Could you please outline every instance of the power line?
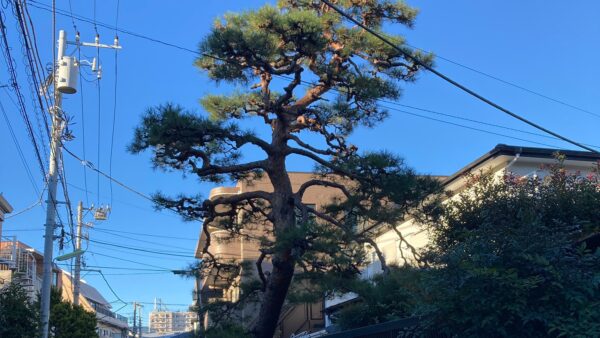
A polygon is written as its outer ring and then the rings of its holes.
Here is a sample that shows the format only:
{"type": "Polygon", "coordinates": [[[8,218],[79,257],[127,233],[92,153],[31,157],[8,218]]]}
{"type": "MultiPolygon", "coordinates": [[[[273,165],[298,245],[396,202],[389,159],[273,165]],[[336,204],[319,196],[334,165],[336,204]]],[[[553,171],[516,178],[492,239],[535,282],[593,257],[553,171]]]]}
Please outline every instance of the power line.
{"type": "MultiPolygon", "coordinates": [[[[98,111],[98,118],[97,123],[98,121],[97,136],[97,164],[100,169],[101,164],[100,160],[102,155],[100,155],[101,151],[101,92],[100,79],[98,78],[96,83],[97,89],[97,97],[98,103],[97,107],[98,111]]],[[[97,173],[97,202],[100,206],[100,199],[99,201],[100,191],[100,175],[101,174],[97,173]]],[[[98,64],[100,64],[99,55],[99,50],[98,53],[98,64]]]]}
{"type": "MultiPolygon", "coordinates": [[[[562,100],[553,98],[549,96],[503,79],[499,77],[482,71],[450,59],[436,54],[436,58],[440,59],[476,73],[513,87],[573,109],[595,116],[600,117],[600,114],[595,113],[585,109],[566,102],[562,100]]],[[[90,19],[79,15],[74,15],[76,20],[96,25],[125,34],[149,41],[198,55],[198,51],[162,40],[138,33],[126,30],[90,19]]],[[[43,10],[48,11],[47,5],[34,0],[29,0],[28,3],[34,7],[43,10]]],[[[406,45],[414,49],[429,53],[430,51],[405,43],[406,45]]],[[[66,11],[57,9],[57,14],[65,16],[70,16],[66,11]]],[[[203,55],[210,57],[209,55],[203,55]]]]}
{"type": "MultiPolygon", "coordinates": [[[[110,250],[111,253],[123,253],[128,255],[132,255],[138,257],[151,258],[155,260],[166,260],[170,262],[174,262],[174,261],[179,259],[182,260],[188,260],[188,258],[178,257],[159,255],[151,254],[147,253],[133,252],[129,250],[119,249],[120,248],[111,247],[110,250]]],[[[102,249],[106,249],[103,246],[102,249]]],[[[98,249],[99,247],[95,248],[98,249]]]]}
{"type": "Polygon", "coordinates": [[[65,147],[65,151],[80,162],[84,166],[94,171],[99,175],[102,175],[112,181],[126,189],[141,197],[150,201],[154,202],[154,200],[149,196],[135,189],[128,186],[109,175],[96,168],[91,162],[82,159],[76,155],[67,148],[65,147]]]}
{"type": "Polygon", "coordinates": [[[150,269],[142,268],[115,266],[109,266],[91,265],[87,265],[85,270],[89,271],[93,269],[88,269],[91,268],[103,269],[112,270],[120,270],[139,271],[160,272],[165,272],[165,270],[163,269],[150,269]]]}
{"type": "MultiPolygon", "coordinates": [[[[113,156],[114,142],[116,121],[117,107],[118,69],[118,49],[114,49],[114,83],[113,106],[113,117],[112,121],[111,142],[110,146],[109,167],[109,175],[112,176],[112,166],[113,156]]],[[[115,42],[118,42],[118,37],[117,32],[118,28],[119,12],[120,2],[121,1],[117,0],[116,8],[115,31],[115,42]]],[[[110,193],[110,200],[112,205],[113,193],[113,188],[112,181],[109,181],[110,193]]]]}
{"type": "MultiPolygon", "coordinates": [[[[121,29],[105,24],[96,22],[81,16],[76,16],[77,20],[85,22],[97,24],[105,28],[114,29],[119,32],[136,37],[157,43],[174,48],[195,54],[213,58],[222,61],[229,62],[229,60],[225,60],[208,54],[198,52],[198,51],[177,45],[161,40],[150,37],[137,33],[121,29]]],[[[446,81],[461,86],[460,88],[464,90],[487,103],[504,112],[524,122],[553,136],[556,138],[593,152],[597,152],[597,151],[587,147],[583,144],[577,143],[570,140],[556,133],[550,131],[511,112],[500,106],[494,106],[496,104],[482,97],[463,86],[444,76],[446,81]]],[[[435,74],[444,75],[429,67],[423,65],[435,74]]],[[[473,68],[462,65],[460,65],[486,75],[490,75],[489,74],[476,70],[473,68]]],[[[49,9],[39,6],[31,5],[37,8],[44,10],[48,10],[49,9]]],[[[444,60],[458,64],[457,62],[444,58],[444,60]]],[[[404,52],[396,46],[392,44],[393,47],[404,53],[404,52]]],[[[41,5],[44,5],[33,0],[31,0],[31,2],[41,5]]],[[[553,99],[554,102],[565,103],[559,100],[553,99]]],[[[279,76],[283,78],[289,78],[285,76],[279,76]]],[[[411,57],[410,53],[405,55],[411,57]]],[[[540,93],[528,90],[533,93],[540,93]]],[[[388,44],[391,42],[386,40],[388,44]]],[[[478,122],[482,124],[486,122],[478,122]]],[[[511,137],[504,135],[499,135],[502,136],[511,137]]],[[[488,131],[478,130],[481,131],[486,132],[488,131]]],[[[371,33],[375,33],[372,30],[371,33]]],[[[536,143],[535,141],[530,143],[536,143]]],[[[62,15],[66,14],[60,13],[62,15]]],[[[381,38],[378,34],[377,36],[381,38]]]]}
{"type": "Polygon", "coordinates": [[[16,136],[10,121],[3,105],[0,100],[0,109],[2,112],[5,121],[14,144],[27,176],[36,194],[41,196],[38,188],[33,177],[31,170],[16,136]]]}
{"type": "Polygon", "coordinates": [[[113,231],[106,231],[102,229],[91,228],[96,231],[103,232],[103,233],[117,237],[134,240],[139,242],[164,246],[182,250],[186,250],[186,248],[183,248],[178,246],[170,245],[165,243],[161,243],[152,241],[143,240],[136,238],[124,235],[120,232],[116,231],[112,232],[113,231]]]}
{"type": "Polygon", "coordinates": [[[127,262],[137,264],[144,266],[155,268],[162,269],[166,271],[171,271],[170,269],[159,266],[154,265],[136,261],[127,259],[120,257],[113,256],[105,254],[92,251],[86,251],[86,252],[91,254],[118,260],[127,262]]]}
{"type": "Polygon", "coordinates": [[[39,55],[36,45],[32,42],[22,5],[20,1],[15,1],[13,10],[13,14],[17,21],[17,28],[20,33],[19,38],[21,44],[21,48],[27,63],[25,69],[31,94],[31,99],[41,144],[44,156],[48,156],[48,150],[45,143],[50,140],[50,130],[48,124],[48,120],[45,111],[51,107],[45,98],[45,106],[40,93],[40,85],[44,80],[38,73],[42,72],[41,62],[35,57],[39,55]],[[44,128],[42,128],[42,119],[44,128]],[[43,137],[46,135],[47,139],[43,137]]]}
{"type": "Polygon", "coordinates": [[[30,120],[28,115],[23,96],[20,90],[17,79],[16,69],[14,64],[14,60],[11,54],[11,50],[8,43],[6,30],[6,26],[4,22],[4,13],[0,11],[0,30],[2,33],[3,50],[10,77],[10,84],[16,95],[20,113],[23,119],[31,142],[33,146],[35,155],[42,175],[45,181],[46,177],[44,164],[30,120]]]}
{"type": "Polygon", "coordinates": [[[545,143],[539,142],[517,137],[507,135],[474,127],[467,126],[465,125],[443,120],[407,111],[389,107],[381,106],[384,108],[395,111],[401,113],[435,121],[456,126],[463,128],[472,130],[486,133],[498,136],[509,138],[517,140],[531,143],[548,147],[552,148],[556,148],[556,146],[550,145],[545,143]]]}
{"type": "Polygon", "coordinates": [[[516,128],[509,127],[497,124],[485,122],[473,119],[463,117],[451,114],[441,112],[429,109],[422,108],[404,104],[401,104],[397,102],[385,100],[379,100],[385,103],[416,110],[438,115],[475,123],[484,125],[503,129],[527,134],[534,136],[542,137],[552,139],[558,139],[551,136],[544,134],[532,132],[516,128]]]}
{"type": "Polygon", "coordinates": [[[483,102],[537,129],[561,139],[562,140],[576,146],[594,153],[600,153],[600,152],[552,131],[517,114],[484,97],[476,92],[453,80],[420,60],[416,57],[397,46],[386,38],[352,17],[336,6],[327,0],[322,0],[320,1],[332,9],[337,12],[342,16],[365,30],[399,52],[405,57],[411,60],[420,66],[428,70],[442,79],[483,102]]]}
{"type": "Polygon", "coordinates": [[[134,251],[146,252],[155,254],[159,255],[163,255],[177,257],[183,257],[196,259],[196,257],[194,256],[176,252],[156,251],[148,249],[141,248],[128,246],[126,245],[121,245],[107,242],[90,239],[89,240],[89,241],[95,243],[108,246],[121,248],[134,251]]]}
{"type": "Polygon", "coordinates": [[[5,216],[5,219],[9,219],[20,215],[35,208],[36,206],[41,205],[42,205],[43,199],[43,195],[45,191],[45,186],[40,195],[40,196],[36,202],[20,211],[12,213],[9,215],[5,216]]]}
{"type": "MultiPolygon", "coordinates": [[[[86,153],[86,144],[85,123],[84,102],[83,85],[81,79],[82,77],[81,72],[79,73],[80,81],[81,114],[82,138],[82,150],[83,158],[85,159],[87,158],[86,153]]],[[[85,189],[84,189],[86,201],[86,205],[89,205],[89,192],[87,174],[87,170],[82,167],[84,179],[84,185],[85,189]]],[[[80,57],[80,51],[79,53],[79,59],[80,57]]]]}
{"type": "Polygon", "coordinates": [[[199,239],[195,238],[178,237],[165,235],[157,234],[152,234],[135,232],[131,232],[120,230],[111,230],[103,228],[98,228],[96,225],[93,229],[93,230],[105,232],[121,233],[130,234],[141,236],[154,237],[161,238],[176,239],[183,240],[196,241],[199,239]]]}
{"type": "MultiPolygon", "coordinates": [[[[68,149],[67,147],[62,148],[69,154],[76,159],[80,161],[81,164],[90,169],[119,185],[125,189],[143,198],[155,203],[155,201],[149,196],[129,186],[107,174],[96,168],[95,168],[93,164],[88,161],[83,160],[68,149]]],[[[173,212],[181,216],[181,215],[177,209],[173,208],[164,207],[164,208],[173,212]]],[[[187,216],[186,217],[191,220],[196,220],[201,222],[204,220],[197,218],[191,218],[187,216]]]]}
{"type": "MultiPolygon", "coordinates": [[[[510,86],[537,96],[545,99],[559,104],[579,111],[596,117],[600,118],[600,114],[591,111],[574,105],[564,101],[557,99],[553,98],[549,96],[533,90],[527,88],[499,77],[482,71],[436,54],[435,57],[437,58],[481,75],[510,86]]],[[[431,52],[412,45],[411,44],[405,43],[408,46],[416,50],[423,51],[421,52],[431,53],[431,52]]]]}

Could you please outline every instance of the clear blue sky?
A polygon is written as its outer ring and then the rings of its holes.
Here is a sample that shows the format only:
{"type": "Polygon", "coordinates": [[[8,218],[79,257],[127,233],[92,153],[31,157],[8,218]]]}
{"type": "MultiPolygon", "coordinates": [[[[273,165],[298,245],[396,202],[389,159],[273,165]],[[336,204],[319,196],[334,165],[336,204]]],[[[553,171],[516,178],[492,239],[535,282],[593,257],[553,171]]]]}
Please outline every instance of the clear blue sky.
{"type": "MultiPolygon", "coordinates": [[[[597,43],[600,32],[600,3],[591,0],[578,2],[518,1],[487,2],[473,1],[409,1],[422,10],[412,31],[397,26],[388,29],[406,34],[409,43],[444,57],[598,114],[600,107],[598,100],[600,48],[597,43]]],[[[212,187],[198,184],[193,177],[184,178],[178,173],[163,173],[152,170],[147,156],[131,155],[126,150],[140,116],[147,107],[168,101],[178,103],[202,113],[196,101],[204,94],[229,88],[217,88],[192,65],[194,54],[120,33],[121,50],[118,60],[118,92],[112,173],[114,177],[146,194],[160,190],[166,193],[206,193],[212,187]]],[[[532,143],[477,131],[393,111],[392,117],[376,129],[358,131],[352,141],[362,149],[386,149],[401,155],[421,173],[449,175],[499,143],[536,146],[532,143]]],[[[168,251],[192,256],[201,224],[183,222],[169,211],[155,212],[150,202],[114,184],[110,220],[97,224],[98,230],[89,230],[93,240],[151,250],[168,251]],[[153,237],[122,233],[116,236],[105,230],[173,236],[183,239],[153,237]]],[[[264,1],[130,1],[120,2],[119,27],[172,43],[194,49],[219,14],[259,7],[264,1]]],[[[508,86],[442,60],[437,59],[437,69],[518,113],[551,129],[584,143],[600,145],[598,134],[599,118],[508,86]]],[[[99,168],[108,173],[114,97],[114,52],[105,50],[100,53],[105,77],[101,82],[101,109],[99,122],[97,89],[94,83],[84,81],[83,92],[65,98],[65,110],[74,116],[72,128],[76,139],[67,146],[83,157],[83,124],[85,128],[86,157],[99,168]]],[[[477,101],[430,74],[424,73],[415,84],[406,85],[400,103],[533,132],[530,128],[477,101]]],[[[151,302],[155,296],[170,304],[190,304],[193,283],[168,273],[102,268],[109,282],[120,298],[129,301],[151,302]]],[[[26,175],[4,120],[0,118],[0,190],[18,211],[32,204],[38,199],[26,175]]],[[[192,260],[131,251],[91,242],[85,260],[88,265],[142,269],[154,268],[117,259],[119,258],[172,269],[184,268],[192,260]]],[[[102,177],[98,193],[96,174],[87,171],[87,197],[82,165],[65,154],[69,195],[72,202],[111,204],[110,183],[102,177]]],[[[12,235],[42,251],[44,211],[40,206],[6,221],[4,235],[12,235]]],[[[39,190],[42,180],[22,119],[4,90],[0,90],[0,97],[34,176],[39,190]]],[[[52,37],[50,13],[31,6],[42,61],[51,63],[52,37]]],[[[17,65],[22,91],[31,110],[31,99],[14,18],[9,8],[6,13],[9,42],[17,65]]],[[[561,148],[574,149],[563,142],[472,123],[411,109],[415,113],[561,148]]],[[[96,17],[99,22],[115,25],[116,1],[98,1],[96,17]]],[[[94,17],[94,1],[73,1],[73,13],[90,18],[94,17]]],[[[100,290],[109,301],[117,300],[103,280],[94,273],[84,278],[100,290]]],[[[93,24],[76,21],[83,41],[93,41],[93,24]]],[[[75,36],[70,18],[57,15],[57,27],[75,36]]],[[[113,30],[98,27],[102,42],[111,43],[114,36],[113,30]]],[[[289,170],[311,170],[311,164],[292,161],[289,170]]],[[[0,62],[0,84],[7,84],[6,63],[0,62]]],[[[57,8],[69,10],[68,0],[57,0],[57,8]]],[[[128,316],[133,310],[127,306],[119,312],[128,316]]],[[[87,49],[84,54],[92,58],[96,51],[87,49]]],[[[182,309],[186,307],[173,305],[170,309],[182,309]]],[[[144,314],[152,308],[147,303],[144,314]]],[[[50,0],[37,0],[50,5],[50,0]]]]}

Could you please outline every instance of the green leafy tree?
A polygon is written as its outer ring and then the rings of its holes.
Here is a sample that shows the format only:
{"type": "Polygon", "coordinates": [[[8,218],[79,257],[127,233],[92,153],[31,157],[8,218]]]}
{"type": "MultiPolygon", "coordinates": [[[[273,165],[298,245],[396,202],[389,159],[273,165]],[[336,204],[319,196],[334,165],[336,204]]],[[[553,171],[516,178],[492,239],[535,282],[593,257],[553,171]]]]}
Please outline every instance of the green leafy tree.
{"type": "Polygon", "coordinates": [[[0,337],[9,338],[32,338],[37,336],[38,332],[38,316],[37,308],[31,302],[25,290],[17,283],[11,283],[0,289],[0,337]]]}
{"type": "Polygon", "coordinates": [[[98,337],[96,330],[97,322],[95,313],[86,311],[82,306],[75,306],[70,302],[62,300],[62,294],[60,290],[53,288],[51,292],[51,300],[50,319],[49,323],[50,331],[55,337],[68,338],[87,338],[98,337]]]}
{"type": "MultiPolygon", "coordinates": [[[[260,243],[261,255],[256,265],[259,282],[257,291],[261,303],[253,333],[257,337],[272,337],[295,272],[301,270],[312,279],[326,272],[352,277],[358,273],[358,266],[365,262],[363,246],[373,245],[386,270],[385,259],[368,232],[356,231],[354,225],[358,213],[367,224],[392,227],[436,186],[431,180],[416,175],[395,155],[385,152],[361,152],[347,140],[357,127],[374,127],[385,120],[389,114],[377,104],[380,99],[397,100],[401,93],[400,83],[415,81],[419,66],[362,29],[344,22],[339,15],[320,2],[301,0],[281,0],[276,7],[268,5],[256,10],[227,14],[216,21],[210,33],[200,44],[201,55],[194,64],[217,83],[224,82],[236,87],[230,94],[208,94],[199,101],[209,116],[194,113],[176,105],[170,104],[149,108],[137,130],[130,151],[139,153],[149,149],[153,151],[152,163],[160,169],[181,171],[199,178],[201,182],[218,183],[264,177],[273,185],[273,191],[259,190],[209,200],[200,196],[154,197],[160,206],[177,210],[190,219],[203,219],[207,246],[203,248],[203,269],[216,271],[235,270],[231,262],[220,261],[210,254],[210,226],[228,230],[232,236],[240,236],[248,222],[236,222],[236,216],[241,210],[264,226],[264,234],[258,238],[246,238],[260,243]],[[294,157],[315,164],[314,178],[306,182],[298,190],[293,190],[287,167],[288,159],[294,157]],[[326,208],[315,210],[303,203],[303,194],[313,186],[338,190],[341,197],[326,208]],[[269,275],[262,273],[262,264],[265,260],[273,265],[269,275]],[[241,154],[253,153],[247,161],[241,154]]],[[[336,3],[367,26],[380,32],[384,24],[397,23],[411,28],[417,11],[400,1],[380,0],[351,1],[343,0],[336,3]]],[[[431,64],[431,56],[405,50],[426,63],[431,64]]],[[[402,36],[385,34],[394,43],[403,47],[402,36]]]]}
{"type": "Polygon", "coordinates": [[[346,306],[333,316],[333,321],[340,329],[345,330],[411,317],[417,308],[424,300],[424,290],[422,282],[423,273],[420,269],[408,266],[401,267],[390,267],[390,273],[376,275],[371,281],[357,280],[350,282],[346,282],[343,288],[337,287],[338,291],[352,292],[358,295],[350,305],[346,306]]]}
{"type": "Polygon", "coordinates": [[[600,337],[600,250],[587,249],[584,238],[600,232],[600,193],[598,176],[592,175],[586,178],[565,171],[559,164],[550,168],[550,174],[543,178],[521,178],[510,176],[498,181],[491,174],[471,175],[469,189],[445,205],[440,219],[432,225],[434,239],[427,255],[434,268],[425,272],[424,287],[428,292],[428,301],[422,307],[422,313],[427,315],[429,330],[467,337],[495,336],[512,337],[516,336],[537,337],[558,336],[581,337],[600,337]]]}

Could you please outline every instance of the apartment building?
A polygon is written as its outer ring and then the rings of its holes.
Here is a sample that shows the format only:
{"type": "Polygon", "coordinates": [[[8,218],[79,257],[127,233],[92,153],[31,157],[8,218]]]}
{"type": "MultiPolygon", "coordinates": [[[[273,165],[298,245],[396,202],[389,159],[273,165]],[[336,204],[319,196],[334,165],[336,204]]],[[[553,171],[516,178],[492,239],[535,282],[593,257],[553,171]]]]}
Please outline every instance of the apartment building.
{"type": "MultiPolygon", "coordinates": [[[[248,238],[257,238],[265,235],[265,229],[259,224],[251,224],[245,223],[243,233],[249,236],[231,238],[230,232],[214,227],[208,227],[212,239],[210,251],[216,258],[226,261],[235,261],[236,263],[249,262],[249,271],[220,271],[220,274],[229,274],[237,276],[232,280],[227,281],[222,278],[217,278],[214,272],[206,272],[197,280],[196,287],[197,297],[196,301],[198,306],[202,307],[215,301],[224,301],[235,302],[239,300],[240,294],[239,285],[248,279],[258,279],[254,264],[260,256],[259,242],[248,238]]],[[[284,305],[276,333],[278,337],[289,337],[294,333],[319,330],[324,326],[323,302],[312,304],[284,305]]],[[[273,191],[271,183],[265,177],[248,182],[238,182],[235,187],[221,187],[213,189],[210,194],[209,198],[214,199],[222,196],[260,190],[265,191],[273,191]]],[[[333,197],[340,195],[337,190],[318,186],[314,186],[309,188],[303,196],[303,203],[318,210],[321,206],[330,202],[333,197]]],[[[249,328],[256,322],[258,310],[258,304],[252,305],[248,304],[235,313],[238,323],[249,328]]],[[[313,174],[295,172],[290,174],[292,187],[295,191],[305,182],[313,178],[313,174]]],[[[201,231],[196,250],[196,257],[202,259],[202,249],[206,243],[206,235],[201,231]]],[[[201,320],[205,328],[211,325],[210,313],[201,320]]],[[[270,263],[266,261],[262,263],[264,272],[268,273],[271,269],[270,263]]],[[[245,216],[241,213],[238,217],[240,221],[245,216]]]]}
{"type": "MultiPolygon", "coordinates": [[[[12,282],[18,283],[26,290],[31,301],[35,300],[41,288],[44,255],[38,251],[24,243],[19,241],[16,236],[0,236],[0,288],[12,282]]],[[[112,305],[93,287],[82,279],[80,291],[80,304],[84,309],[95,313],[97,318],[97,331],[100,338],[127,338],[127,318],[111,311],[112,305]]],[[[52,285],[60,289],[64,300],[73,302],[73,293],[72,276],[67,272],[54,265],[53,272],[52,285]]],[[[0,217],[12,210],[7,201],[0,195],[0,217]]]]}
{"type": "Polygon", "coordinates": [[[198,316],[196,312],[184,312],[176,311],[158,310],[152,310],[149,315],[149,328],[151,333],[167,334],[179,332],[190,332],[194,330],[195,325],[198,321],[198,316]]]}

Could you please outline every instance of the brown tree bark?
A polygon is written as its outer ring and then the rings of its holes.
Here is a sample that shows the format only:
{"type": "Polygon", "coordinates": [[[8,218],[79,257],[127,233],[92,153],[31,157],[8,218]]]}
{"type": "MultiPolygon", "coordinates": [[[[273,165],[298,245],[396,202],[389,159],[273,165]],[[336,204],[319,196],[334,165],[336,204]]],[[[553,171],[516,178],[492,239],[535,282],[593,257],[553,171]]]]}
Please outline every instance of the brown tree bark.
{"type": "MultiPolygon", "coordinates": [[[[294,199],[292,187],[285,165],[288,129],[288,123],[283,116],[274,121],[272,136],[272,151],[269,155],[267,162],[267,173],[274,188],[270,218],[273,223],[275,238],[296,225],[294,199]]],[[[295,261],[292,255],[292,248],[282,248],[273,254],[271,258],[273,268],[267,282],[260,309],[258,321],[252,330],[256,338],[272,338],[275,332],[278,323],[281,310],[294,274],[295,261]]]]}

